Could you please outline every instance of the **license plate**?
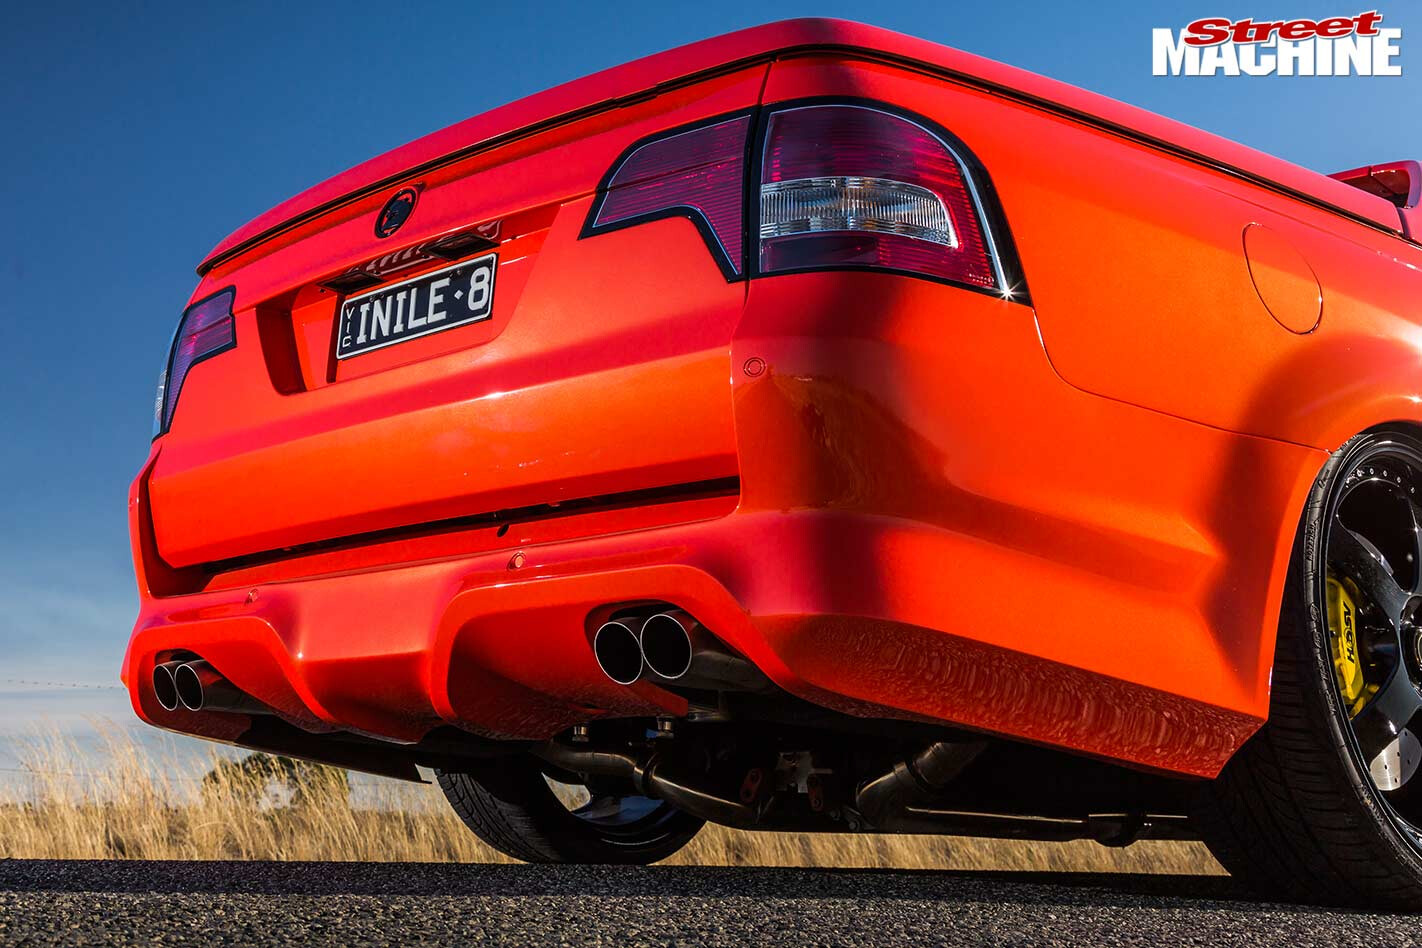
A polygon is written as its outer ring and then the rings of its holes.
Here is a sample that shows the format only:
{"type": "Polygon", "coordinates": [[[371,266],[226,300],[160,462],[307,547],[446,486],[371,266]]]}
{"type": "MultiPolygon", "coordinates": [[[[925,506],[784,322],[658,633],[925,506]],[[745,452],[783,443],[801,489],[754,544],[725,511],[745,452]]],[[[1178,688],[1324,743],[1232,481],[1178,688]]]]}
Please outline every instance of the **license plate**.
{"type": "Polygon", "coordinates": [[[344,359],[434,333],[488,319],[491,315],[497,255],[493,253],[350,298],[342,304],[337,325],[336,359],[344,359]]]}

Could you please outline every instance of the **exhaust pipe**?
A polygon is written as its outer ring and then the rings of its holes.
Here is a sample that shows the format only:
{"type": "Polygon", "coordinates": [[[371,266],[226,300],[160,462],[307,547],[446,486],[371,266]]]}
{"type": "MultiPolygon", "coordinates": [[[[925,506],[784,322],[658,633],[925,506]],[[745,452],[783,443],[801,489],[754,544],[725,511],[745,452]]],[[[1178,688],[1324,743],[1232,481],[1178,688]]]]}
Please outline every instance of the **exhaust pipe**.
{"type": "Polygon", "coordinates": [[[943,820],[951,814],[939,814],[915,805],[924,798],[944,790],[986,747],[986,741],[961,742],[941,741],[929,745],[913,757],[900,761],[882,775],[863,784],[857,791],[855,805],[872,828],[885,832],[908,833],[942,833],[943,820]]]}
{"type": "Polygon", "coordinates": [[[594,635],[593,644],[594,655],[600,668],[607,677],[618,684],[628,686],[639,680],[644,670],[643,654],[640,639],[644,621],[639,618],[625,618],[604,623],[594,635]]]}
{"type": "Polygon", "coordinates": [[[161,708],[170,712],[178,710],[181,704],[178,694],[175,678],[175,671],[185,663],[181,661],[171,661],[155,665],[152,676],[152,684],[155,697],[161,708]]]}
{"type": "Polygon", "coordinates": [[[219,711],[252,714],[267,714],[272,713],[269,707],[236,687],[203,659],[181,664],[173,673],[176,694],[183,707],[191,711],[219,711]]]}
{"type": "Polygon", "coordinates": [[[549,743],[532,751],[537,757],[561,769],[583,774],[628,779],[640,793],[664,800],[682,810],[709,821],[742,828],[754,827],[762,815],[757,807],[715,792],[703,786],[704,777],[693,768],[684,768],[655,753],[648,757],[638,758],[629,753],[610,750],[573,749],[556,743],[549,743]]]}
{"type": "Polygon", "coordinates": [[[671,610],[651,616],[642,625],[640,638],[642,655],[649,673],[661,682],[718,691],[765,691],[774,689],[769,679],[748,661],[731,653],[695,619],[681,610],[671,610]]]}

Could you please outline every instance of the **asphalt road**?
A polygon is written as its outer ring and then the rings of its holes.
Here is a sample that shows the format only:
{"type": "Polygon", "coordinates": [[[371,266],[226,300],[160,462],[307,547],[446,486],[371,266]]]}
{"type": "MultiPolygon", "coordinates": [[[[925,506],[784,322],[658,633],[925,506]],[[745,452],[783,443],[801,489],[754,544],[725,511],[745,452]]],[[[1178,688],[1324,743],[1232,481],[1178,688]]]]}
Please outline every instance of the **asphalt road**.
{"type": "Polygon", "coordinates": [[[0,861],[0,945],[118,944],[297,945],[451,944],[661,946],[838,945],[1110,945],[1387,946],[1419,943],[1422,919],[1252,902],[1227,879],[1203,877],[1105,876],[897,871],[493,866],[414,864],[66,862],[0,861]]]}

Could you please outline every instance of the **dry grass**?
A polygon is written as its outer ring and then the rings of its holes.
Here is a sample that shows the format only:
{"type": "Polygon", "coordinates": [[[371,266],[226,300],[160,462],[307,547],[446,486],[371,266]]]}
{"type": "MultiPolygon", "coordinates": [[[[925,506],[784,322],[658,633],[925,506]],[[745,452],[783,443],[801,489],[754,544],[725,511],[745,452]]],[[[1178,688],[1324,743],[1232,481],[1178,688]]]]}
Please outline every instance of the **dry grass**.
{"type": "MultiPolygon", "coordinates": [[[[103,770],[77,777],[93,759],[57,736],[31,740],[21,755],[32,775],[28,786],[0,800],[0,858],[97,859],[219,859],[510,862],[477,840],[452,813],[436,787],[381,780],[363,785],[353,797],[342,771],[317,766],[302,770],[302,798],[293,805],[273,805],[261,795],[267,781],[240,772],[213,754],[216,777],[196,782],[175,749],[151,751],[114,729],[107,731],[103,770]]],[[[747,833],[711,826],[668,862],[677,864],[1219,873],[1220,868],[1199,843],[1143,842],[1122,850],[1085,842],[1054,844],[930,837],[890,837],[747,833]]]]}

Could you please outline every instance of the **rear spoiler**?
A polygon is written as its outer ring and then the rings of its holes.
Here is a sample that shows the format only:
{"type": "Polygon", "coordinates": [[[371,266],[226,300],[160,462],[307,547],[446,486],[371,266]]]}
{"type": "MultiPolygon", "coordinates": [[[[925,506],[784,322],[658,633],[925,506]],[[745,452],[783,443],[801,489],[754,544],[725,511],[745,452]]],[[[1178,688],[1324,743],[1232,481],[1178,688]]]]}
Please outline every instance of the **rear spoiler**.
{"type": "Polygon", "coordinates": [[[1397,207],[1404,235],[1415,242],[1422,242],[1422,164],[1415,160],[1405,160],[1372,165],[1335,173],[1328,176],[1366,192],[1382,197],[1397,207]]]}

